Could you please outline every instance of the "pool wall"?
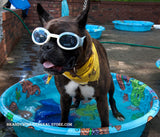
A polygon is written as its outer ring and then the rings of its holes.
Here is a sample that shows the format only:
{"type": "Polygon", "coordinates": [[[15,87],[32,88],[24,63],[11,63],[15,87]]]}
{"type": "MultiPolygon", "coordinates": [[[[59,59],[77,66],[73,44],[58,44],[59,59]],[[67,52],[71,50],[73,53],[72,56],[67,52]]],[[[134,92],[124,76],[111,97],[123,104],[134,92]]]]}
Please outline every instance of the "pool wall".
{"type": "Polygon", "coordinates": [[[87,24],[86,27],[87,32],[88,31],[92,38],[97,39],[99,39],[101,37],[102,33],[105,29],[105,27],[97,25],[87,24]]]}
{"type": "MultiPolygon", "coordinates": [[[[109,134],[95,135],[94,134],[90,132],[90,131],[89,129],[90,134],[85,133],[87,134],[83,136],[87,136],[90,135],[92,137],[139,137],[142,133],[145,127],[145,125],[141,125],[143,126],[140,126],[136,128],[129,130],[121,132],[117,133],[119,132],[113,134],[109,134]]],[[[19,137],[50,137],[54,135],[50,133],[46,133],[42,131],[37,132],[36,130],[24,127],[14,127],[14,129],[16,132],[18,136],[19,137]]],[[[56,137],[71,137],[71,135],[61,135],[55,134],[56,137]]],[[[80,129],[77,129],[76,131],[78,135],[73,135],[73,137],[80,137],[80,129]]],[[[59,132],[61,132],[60,130],[59,132]]]]}
{"type": "Polygon", "coordinates": [[[0,99],[0,110],[4,116],[8,118],[11,122],[21,124],[17,126],[13,126],[19,137],[29,137],[27,136],[33,137],[37,136],[41,137],[49,137],[51,134],[58,137],[65,136],[78,136],[82,135],[87,136],[85,135],[99,136],[103,137],[104,136],[113,137],[128,136],[132,137],[131,135],[138,137],[142,134],[146,123],[155,117],[159,110],[159,101],[158,97],[154,91],[144,83],[137,80],[133,78],[129,78],[129,77],[114,73],[112,73],[113,80],[116,88],[115,93],[119,98],[120,96],[124,98],[124,102],[131,102],[135,106],[139,107],[139,109],[142,109],[143,115],[139,117],[139,116],[134,120],[127,123],[115,125],[107,127],[101,128],[68,128],[56,127],[40,124],[40,125],[34,122],[32,122],[17,115],[13,112],[17,110],[21,105],[26,103],[40,96],[47,97],[46,91],[54,90],[53,95],[55,100],[59,100],[60,97],[54,83],[54,78],[50,81],[49,85],[46,83],[47,75],[42,75],[27,79],[16,84],[7,89],[0,99]],[[123,95],[128,92],[128,97],[123,95]]]}
{"type": "Polygon", "coordinates": [[[160,59],[158,59],[155,64],[156,64],[156,67],[160,69],[160,59]]]}
{"type": "Polygon", "coordinates": [[[117,20],[113,21],[113,22],[115,29],[121,30],[124,31],[132,31],[137,32],[150,31],[152,27],[154,24],[153,22],[148,21],[144,21],[130,20],[117,20]]]}

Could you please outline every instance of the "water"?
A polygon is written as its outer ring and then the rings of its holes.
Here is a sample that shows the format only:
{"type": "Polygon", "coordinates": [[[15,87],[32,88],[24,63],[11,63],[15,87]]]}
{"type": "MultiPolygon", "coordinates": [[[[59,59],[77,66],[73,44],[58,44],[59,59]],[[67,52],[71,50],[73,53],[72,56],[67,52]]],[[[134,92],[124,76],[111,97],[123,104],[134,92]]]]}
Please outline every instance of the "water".
{"type": "MultiPolygon", "coordinates": [[[[57,91],[57,97],[55,97],[55,92],[51,91],[52,92],[47,92],[47,94],[39,97],[34,97],[34,100],[29,101],[25,101],[24,104],[19,106],[19,110],[21,110],[21,111],[17,111],[17,114],[20,115],[19,112],[21,112],[21,116],[23,112],[27,115],[29,112],[32,113],[28,119],[28,120],[40,123],[49,123],[53,125],[53,123],[60,123],[60,119],[61,115],[60,111],[59,94],[57,91]],[[43,99],[43,104],[42,102],[43,99]]],[[[96,102],[93,98],[90,102],[82,101],[78,109],[70,110],[69,123],[73,123],[71,127],[82,128],[96,128],[101,127],[101,124],[96,104],[96,102]]],[[[139,108],[134,106],[128,101],[121,97],[117,97],[115,96],[118,103],[117,104],[118,110],[124,115],[125,119],[122,123],[122,121],[118,121],[113,115],[111,110],[109,106],[109,116],[110,126],[120,125],[129,122],[138,118],[144,115],[144,114],[139,108]]],[[[23,116],[25,115],[24,113],[23,116]]]]}

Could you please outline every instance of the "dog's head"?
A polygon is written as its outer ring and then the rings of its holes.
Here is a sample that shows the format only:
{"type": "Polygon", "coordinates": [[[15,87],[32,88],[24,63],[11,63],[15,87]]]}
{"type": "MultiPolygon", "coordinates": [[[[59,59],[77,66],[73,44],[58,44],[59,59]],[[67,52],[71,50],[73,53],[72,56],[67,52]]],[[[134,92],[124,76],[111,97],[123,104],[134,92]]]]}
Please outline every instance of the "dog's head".
{"type": "MultiPolygon", "coordinates": [[[[81,38],[83,39],[83,44],[77,48],[70,50],[63,49],[63,48],[59,46],[57,42],[57,38],[55,38],[51,37],[49,41],[41,46],[39,54],[40,56],[40,61],[43,65],[45,71],[52,75],[61,74],[66,71],[71,71],[75,68],[81,66],[79,65],[83,65],[84,61],[87,60],[88,56],[91,54],[89,49],[92,48],[88,46],[90,41],[89,39],[89,35],[86,30],[85,28],[87,21],[88,14],[90,5],[90,1],[88,0],[88,2],[86,8],[75,18],[68,16],[54,19],[40,4],[37,5],[37,9],[40,20],[44,28],[48,30],[51,34],[55,34],[59,35],[65,32],[69,32],[73,33],[77,35],[81,38]]],[[[73,41],[74,43],[74,40],[70,40],[73,41]]]]}

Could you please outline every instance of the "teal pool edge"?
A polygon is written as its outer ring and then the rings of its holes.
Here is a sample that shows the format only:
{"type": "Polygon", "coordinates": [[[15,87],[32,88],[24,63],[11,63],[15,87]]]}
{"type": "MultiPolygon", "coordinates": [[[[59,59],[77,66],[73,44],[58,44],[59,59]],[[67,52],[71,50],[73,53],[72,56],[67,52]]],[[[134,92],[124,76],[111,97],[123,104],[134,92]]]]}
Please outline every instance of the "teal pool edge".
{"type": "Polygon", "coordinates": [[[156,64],[156,67],[160,69],[160,59],[158,59],[155,64],[156,64]]]}

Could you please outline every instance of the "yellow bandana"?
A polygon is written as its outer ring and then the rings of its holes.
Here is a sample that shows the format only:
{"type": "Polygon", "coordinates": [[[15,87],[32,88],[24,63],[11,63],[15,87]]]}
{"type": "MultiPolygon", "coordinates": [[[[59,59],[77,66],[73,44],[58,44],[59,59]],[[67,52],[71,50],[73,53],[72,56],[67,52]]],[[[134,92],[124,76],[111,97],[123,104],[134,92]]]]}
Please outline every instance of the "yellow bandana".
{"type": "Polygon", "coordinates": [[[100,73],[99,62],[98,56],[94,43],[92,43],[92,54],[88,61],[80,68],[77,70],[76,71],[76,75],[78,75],[74,77],[69,73],[71,72],[65,72],[62,74],[71,80],[75,81],[76,83],[83,84],[87,84],[89,82],[98,81],[100,73]]]}
{"type": "Polygon", "coordinates": [[[48,75],[47,79],[46,84],[50,84],[49,83],[52,78],[52,75],[48,75]]]}

